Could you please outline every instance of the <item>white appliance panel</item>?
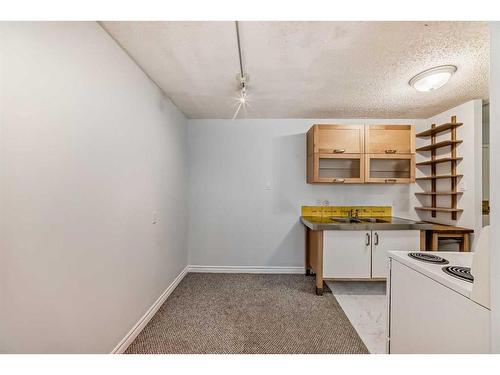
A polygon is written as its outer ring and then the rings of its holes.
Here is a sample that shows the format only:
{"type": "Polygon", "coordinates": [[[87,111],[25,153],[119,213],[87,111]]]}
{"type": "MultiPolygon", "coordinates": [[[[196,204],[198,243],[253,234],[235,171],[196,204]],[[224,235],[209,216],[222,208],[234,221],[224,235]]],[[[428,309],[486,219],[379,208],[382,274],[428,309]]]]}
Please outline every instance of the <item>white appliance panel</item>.
{"type": "Polygon", "coordinates": [[[403,264],[391,258],[390,302],[389,341],[389,353],[490,353],[489,347],[490,325],[489,320],[490,314],[489,310],[447,287],[403,264]]]}

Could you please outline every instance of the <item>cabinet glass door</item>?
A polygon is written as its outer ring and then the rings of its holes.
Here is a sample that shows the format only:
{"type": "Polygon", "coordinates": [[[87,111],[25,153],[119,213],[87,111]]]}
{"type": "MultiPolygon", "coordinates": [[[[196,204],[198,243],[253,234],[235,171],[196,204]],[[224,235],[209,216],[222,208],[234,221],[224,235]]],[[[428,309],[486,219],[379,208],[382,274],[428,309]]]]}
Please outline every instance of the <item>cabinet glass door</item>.
{"type": "Polygon", "coordinates": [[[317,180],[317,182],[332,183],[359,183],[364,181],[364,164],[362,160],[362,156],[359,154],[343,155],[324,155],[320,154],[315,156],[315,169],[317,180]]]}
{"type": "Polygon", "coordinates": [[[371,154],[366,157],[366,181],[376,183],[408,183],[415,182],[415,155],[391,155],[371,154]]]}

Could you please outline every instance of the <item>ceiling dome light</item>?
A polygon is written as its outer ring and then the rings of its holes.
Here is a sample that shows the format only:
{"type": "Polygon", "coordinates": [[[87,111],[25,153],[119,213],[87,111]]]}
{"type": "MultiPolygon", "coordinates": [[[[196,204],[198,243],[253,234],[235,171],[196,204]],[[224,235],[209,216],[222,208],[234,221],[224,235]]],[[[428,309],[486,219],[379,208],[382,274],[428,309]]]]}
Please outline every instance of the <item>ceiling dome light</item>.
{"type": "Polygon", "coordinates": [[[413,87],[420,92],[427,92],[432,91],[438,89],[447,83],[451,77],[456,71],[457,67],[453,65],[443,65],[426,70],[420,73],[415,76],[409,81],[409,85],[413,87]]]}

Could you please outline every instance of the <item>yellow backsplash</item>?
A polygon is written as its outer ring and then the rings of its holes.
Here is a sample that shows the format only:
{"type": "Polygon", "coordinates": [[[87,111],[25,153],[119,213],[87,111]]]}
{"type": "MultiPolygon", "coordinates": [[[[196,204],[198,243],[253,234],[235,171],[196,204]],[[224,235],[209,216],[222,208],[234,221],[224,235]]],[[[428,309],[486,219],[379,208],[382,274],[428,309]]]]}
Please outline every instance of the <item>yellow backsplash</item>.
{"type": "Polygon", "coordinates": [[[354,211],[358,210],[359,217],[385,217],[392,216],[392,206],[301,206],[301,216],[318,217],[332,217],[330,216],[347,217],[352,209],[354,211]]]}

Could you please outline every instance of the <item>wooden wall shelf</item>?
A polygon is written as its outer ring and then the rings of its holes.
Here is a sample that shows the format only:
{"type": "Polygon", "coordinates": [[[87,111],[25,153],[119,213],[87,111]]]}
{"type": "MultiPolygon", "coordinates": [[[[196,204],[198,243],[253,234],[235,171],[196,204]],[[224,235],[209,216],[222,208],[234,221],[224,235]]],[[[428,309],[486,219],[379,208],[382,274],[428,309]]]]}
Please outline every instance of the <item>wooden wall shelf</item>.
{"type": "Polygon", "coordinates": [[[418,210],[428,211],[439,212],[445,212],[454,213],[461,212],[464,210],[462,209],[453,208],[439,207],[430,207],[424,206],[422,207],[414,207],[418,210]]]}
{"type": "Polygon", "coordinates": [[[439,175],[420,177],[416,178],[416,180],[434,180],[438,179],[455,178],[460,178],[464,176],[460,174],[461,175],[439,175]]]}
{"type": "Polygon", "coordinates": [[[451,146],[462,143],[464,141],[460,140],[446,140],[448,141],[444,141],[435,143],[425,146],[416,149],[416,151],[420,152],[425,151],[429,151],[444,147],[451,146]]]}
{"type": "Polygon", "coordinates": [[[463,123],[453,123],[449,122],[451,123],[446,123],[416,134],[416,137],[425,137],[435,135],[442,132],[455,128],[456,128],[463,125],[463,123]]]}
{"type": "Polygon", "coordinates": [[[442,196],[451,195],[462,195],[463,193],[464,192],[447,191],[435,192],[429,191],[425,191],[423,192],[417,192],[414,194],[419,195],[444,195],[442,196]]]}
{"type": "Polygon", "coordinates": [[[431,165],[435,164],[446,163],[444,162],[460,161],[464,159],[461,157],[453,157],[455,158],[449,157],[445,157],[447,158],[443,158],[426,161],[417,163],[416,165],[419,166],[431,165]]]}
{"type": "Polygon", "coordinates": [[[461,174],[457,174],[457,163],[464,159],[456,155],[457,145],[464,141],[457,139],[457,128],[464,124],[456,122],[456,116],[452,116],[450,122],[437,126],[433,123],[431,128],[417,134],[416,137],[431,137],[431,144],[416,149],[417,152],[431,151],[431,159],[415,164],[419,166],[430,166],[430,175],[416,178],[417,181],[430,181],[431,187],[430,191],[417,192],[414,194],[422,196],[429,196],[431,201],[431,206],[415,207],[416,210],[431,212],[431,217],[435,218],[438,212],[451,213],[451,220],[457,220],[458,214],[464,210],[457,208],[457,197],[463,193],[457,191],[457,180],[464,176],[461,174]],[[437,191],[437,180],[442,180],[445,179],[450,179],[450,191],[437,191]],[[437,164],[445,163],[450,162],[450,174],[437,175],[437,164]],[[437,196],[449,196],[450,202],[450,207],[437,207],[437,196]],[[450,147],[450,156],[437,158],[437,154],[436,150],[445,147],[450,147]],[[438,142],[435,135],[450,130],[450,139],[438,142]]]}

